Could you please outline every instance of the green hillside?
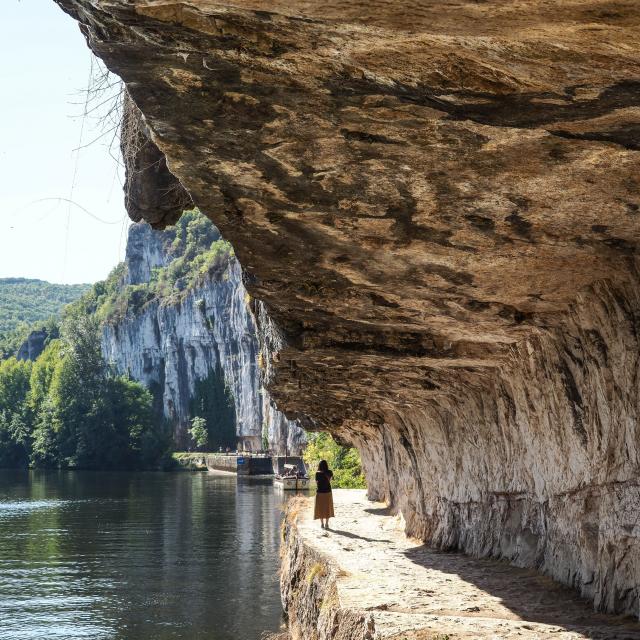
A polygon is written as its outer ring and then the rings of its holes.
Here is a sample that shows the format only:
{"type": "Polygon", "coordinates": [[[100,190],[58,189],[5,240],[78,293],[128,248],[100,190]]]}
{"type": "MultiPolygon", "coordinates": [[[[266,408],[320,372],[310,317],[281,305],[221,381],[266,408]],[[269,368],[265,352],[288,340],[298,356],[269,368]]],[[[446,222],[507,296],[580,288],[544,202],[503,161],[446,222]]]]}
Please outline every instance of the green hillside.
{"type": "Polygon", "coordinates": [[[30,324],[44,320],[52,316],[58,315],[64,306],[78,299],[90,288],[89,284],[68,285],[52,284],[44,281],[20,278],[5,278],[0,280],[0,334],[10,332],[22,323],[30,324]]]}
{"type": "Polygon", "coordinates": [[[79,298],[91,288],[89,284],[67,285],[52,284],[45,281],[21,278],[5,278],[0,280],[0,340],[12,334],[24,332],[28,326],[45,321],[53,316],[58,316],[63,307],[79,298]]]}

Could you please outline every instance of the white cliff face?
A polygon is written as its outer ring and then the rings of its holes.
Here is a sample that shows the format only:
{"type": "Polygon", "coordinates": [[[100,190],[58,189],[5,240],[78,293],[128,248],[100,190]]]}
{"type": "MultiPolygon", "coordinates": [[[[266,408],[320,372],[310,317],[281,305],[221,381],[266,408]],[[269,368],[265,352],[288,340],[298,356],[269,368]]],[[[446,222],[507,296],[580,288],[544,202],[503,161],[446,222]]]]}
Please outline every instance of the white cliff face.
{"type": "Polygon", "coordinates": [[[263,389],[263,412],[266,428],[266,434],[271,448],[277,451],[278,455],[300,455],[306,441],[304,436],[304,432],[300,427],[297,421],[288,420],[282,412],[278,411],[274,404],[270,399],[267,393],[263,389]]]}
{"type": "Polygon", "coordinates": [[[166,234],[154,232],[148,224],[135,224],[130,227],[127,242],[125,258],[127,268],[125,278],[125,284],[139,284],[149,282],[154,268],[167,266],[170,260],[167,250],[167,238],[166,234]]]}
{"type": "MultiPolygon", "coordinates": [[[[198,286],[173,298],[153,300],[136,313],[128,313],[124,319],[104,327],[102,345],[105,358],[119,373],[126,374],[146,385],[162,403],[163,414],[174,426],[175,440],[180,447],[188,441],[187,431],[191,417],[189,407],[198,381],[205,380],[219,365],[232,392],[236,411],[238,437],[254,450],[262,447],[263,435],[267,437],[270,448],[278,452],[299,452],[304,442],[304,431],[277,411],[261,387],[255,321],[247,305],[248,296],[242,283],[242,273],[238,261],[232,257],[226,267],[206,276],[198,286]]],[[[149,280],[153,268],[165,266],[171,261],[162,232],[155,232],[146,224],[132,225],[128,240],[126,284],[138,284],[149,280]]]]}

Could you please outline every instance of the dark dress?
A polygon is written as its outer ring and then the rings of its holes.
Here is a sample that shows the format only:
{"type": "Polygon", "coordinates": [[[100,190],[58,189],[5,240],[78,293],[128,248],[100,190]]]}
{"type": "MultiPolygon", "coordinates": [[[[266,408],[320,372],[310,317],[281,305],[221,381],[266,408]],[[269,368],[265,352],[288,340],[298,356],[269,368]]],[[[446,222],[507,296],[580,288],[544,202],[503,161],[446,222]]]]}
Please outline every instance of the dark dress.
{"type": "Polygon", "coordinates": [[[334,516],[334,511],[331,484],[331,480],[333,476],[332,471],[322,472],[316,472],[317,493],[315,498],[314,519],[327,519],[334,516]]]}

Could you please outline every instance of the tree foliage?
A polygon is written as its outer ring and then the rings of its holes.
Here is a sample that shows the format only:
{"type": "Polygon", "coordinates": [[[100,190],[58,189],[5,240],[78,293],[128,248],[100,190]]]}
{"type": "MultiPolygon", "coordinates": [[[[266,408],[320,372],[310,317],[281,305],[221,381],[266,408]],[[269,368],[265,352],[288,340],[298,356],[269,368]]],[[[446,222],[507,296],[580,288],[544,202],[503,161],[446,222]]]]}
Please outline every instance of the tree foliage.
{"type": "Polygon", "coordinates": [[[26,424],[28,417],[28,412],[26,408],[32,366],[30,362],[21,362],[12,357],[11,359],[0,362],[0,464],[4,466],[23,466],[27,460],[30,446],[30,434],[26,424]]]}
{"type": "Polygon", "coordinates": [[[154,426],[151,395],[142,385],[124,377],[110,375],[101,355],[100,344],[100,326],[96,318],[85,314],[77,306],[65,316],[60,339],[52,341],[34,363],[17,361],[14,357],[0,362],[0,466],[24,466],[86,468],[143,468],[155,466],[167,455],[170,435],[154,426]]]}
{"type": "Polygon", "coordinates": [[[39,280],[33,280],[22,278],[5,278],[0,280],[0,339],[7,336],[17,330],[23,332],[33,324],[44,321],[59,314],[64,306],[78,299],[91,288],[89,284],[67,285],[53,284],[39,280]]]}
{"type": "Polygon", "coordinates": [[[334,487],[347,488],[366,488],[366,482],[362,470],[361,460],[358,451],[354,448],[342,446],[335,441],[329,433],[317,433],[307,433],[308,444],[304,453],[304,459],[309,469],[313,472],[317,467],[320,460],[326,460],[334,475],[332,483],[334,487]]]}
{"type": "Polygon", "coordinates": [[[198,448],[205,448],[208,443],[208,433],[206,420],[202,417],[196,416],[191,420],[191,428],[189,429],[189,433],[198,448]]]}

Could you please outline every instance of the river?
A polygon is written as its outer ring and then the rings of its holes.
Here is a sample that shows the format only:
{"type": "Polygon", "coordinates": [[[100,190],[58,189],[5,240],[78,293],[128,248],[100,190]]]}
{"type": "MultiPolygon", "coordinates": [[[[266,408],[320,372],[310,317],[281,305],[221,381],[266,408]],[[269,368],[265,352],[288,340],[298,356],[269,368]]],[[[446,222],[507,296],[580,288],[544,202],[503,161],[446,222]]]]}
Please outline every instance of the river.
{"type": "Polygon", "coordinates": [[[283,496],[274,489],[271,481],[201,473],[128,473],[0,470],[0,640],[47,640],[51,639],[132,640],[258,640],[264,630],[277,631],[281,618],[277,571],[283,496]]]}

